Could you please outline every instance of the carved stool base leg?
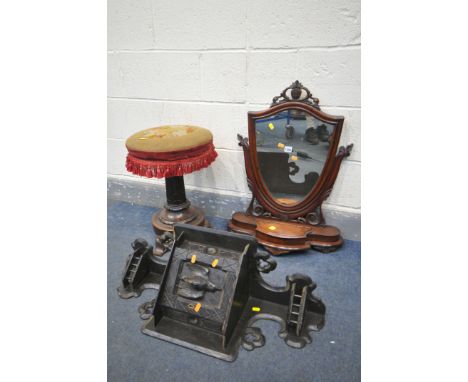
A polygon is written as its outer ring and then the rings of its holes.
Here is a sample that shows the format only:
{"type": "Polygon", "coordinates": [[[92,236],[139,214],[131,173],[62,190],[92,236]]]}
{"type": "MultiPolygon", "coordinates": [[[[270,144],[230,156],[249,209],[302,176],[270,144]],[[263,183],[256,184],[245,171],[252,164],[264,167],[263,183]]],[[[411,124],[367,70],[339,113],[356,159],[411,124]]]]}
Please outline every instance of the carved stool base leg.
{"type": "Polygon", "coordinates": [[[171,243],[172,236],[164,233],[172,233],[174,228],[174,224],[179,223],[192,224],[190,225],[209,227],[209,224],[206,220],[203,211],[197,207],[191,206],[190,201],[186,199],[183,175],[174,177],[166,178],[166,195],[167,201],[164,207],[153,215],[152,220],[153,229],[157,236],[156,243],[154,249],[154,254],[160,256],[166,252],[171,243]]]}
{"type": "Polygon", "coordinates": [[[165,232],[172,232],[174,224],[179,223],[189,224],[197,226],[203,226],[208,227],[209,225],[205,218],[204,214],[198,207],[190,206],[183,210],[175,212],[171,211],[166,208],[161,209],[153,215],[152,220],[153,229],[157,235],[163,234],[165,232]]]}

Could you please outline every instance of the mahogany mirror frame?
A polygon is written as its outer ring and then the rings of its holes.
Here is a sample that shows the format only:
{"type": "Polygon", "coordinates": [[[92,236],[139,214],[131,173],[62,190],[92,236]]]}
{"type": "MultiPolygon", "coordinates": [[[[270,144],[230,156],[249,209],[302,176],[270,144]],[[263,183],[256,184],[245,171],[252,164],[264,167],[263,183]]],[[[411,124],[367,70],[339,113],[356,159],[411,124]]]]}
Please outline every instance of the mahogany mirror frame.
{"type": "Polygon", "coordinates": [[[318,99],[312,96],[309,90],[297,81],[284,90],[279,97],[275,97],[271,107],[265,110],[248,112],[248,139],[238,135],[239,145],[243,148],[248,186],[252,192],[252,199],[246,213],[235,212],[229,224],[230,229],[236,232],[251,234],[273,254],[286,253],[295,250],[303,250],[311,247],[324,252],[329,252],[341,246],[342,240],[339,230],[334,227],[326,226],[321,207],[323,201],[327,199],[333,188],[342,160],[350,154],[353,145],[339,146],[344,120],[344,116],[333,116],[320,110],[318,99]],[[256,130],[256,121],[273,115],[283,111],[293,109],[302,111],[333,127],[333,131],[330,137],[328,154],[321,173],[313,187],[302,200],[296,203],[287,205],[276,201],[267,186],[261,174],[257,153],[256,130]],[[275,219],[280,221],[272,232],[268,232],[265,227],[275,219]],[[289,88],[292,95],[288,95],[289,88]]]}

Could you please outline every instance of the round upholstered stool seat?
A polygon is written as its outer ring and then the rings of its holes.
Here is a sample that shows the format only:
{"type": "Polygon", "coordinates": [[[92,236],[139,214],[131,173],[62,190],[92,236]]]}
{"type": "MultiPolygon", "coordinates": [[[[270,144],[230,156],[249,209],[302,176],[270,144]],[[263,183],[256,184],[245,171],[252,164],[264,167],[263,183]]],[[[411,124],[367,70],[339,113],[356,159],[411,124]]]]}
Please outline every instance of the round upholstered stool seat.
{"type": "Polygon", "coordinates": [[[208,167],[217,157],[213,142],[213,137],[210,131],[202,127],[187,125],[168,125],[155,127],[137,132],[128,138],[126,142],[128,153],[126,161],[126,167],[128,171],[134,174],[151,178],[166,178],[166,203],[163,209],[153,215],[152,222],[155,233],[160,236],[156,239],[155,254],[162,255],[167,248],[163,244],[163,237],[165,232],[172,232],[174,224],[179,223],[208,226],[203,213],[199,208],[192,206],[190,202],[186,197],[183,175],[208,167]]]}
{"type": "Polygon", "coordinates": [[[180,176],[196,171],[209,166],[215,159],[217,155],[213,143],[213,137],[210,131],[202,127],[187,125],[176,125],[172,126],[164,126],[156,127],[137,132],[127,139],[126,144],[128,152],[126,167],[128,171],[141,176],[161,178],[165,177],[180,176]]]}

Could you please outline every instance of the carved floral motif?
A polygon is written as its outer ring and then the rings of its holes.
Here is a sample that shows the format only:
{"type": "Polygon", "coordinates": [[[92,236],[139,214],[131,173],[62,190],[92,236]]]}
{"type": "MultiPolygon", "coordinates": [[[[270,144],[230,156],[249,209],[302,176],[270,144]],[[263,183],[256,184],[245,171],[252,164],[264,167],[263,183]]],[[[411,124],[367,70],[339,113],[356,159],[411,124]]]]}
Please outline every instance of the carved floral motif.
{"type": "Polygon", "coordinates": [[[286,102],[302,102],[310,105],[319,110],[320,110],[319,103],[319,99],[313,96],[309,89],[305,87],[297,80],[288,87],[282,91],[280,95],[273,98],[271,106],[277,105],[286,102]]]}

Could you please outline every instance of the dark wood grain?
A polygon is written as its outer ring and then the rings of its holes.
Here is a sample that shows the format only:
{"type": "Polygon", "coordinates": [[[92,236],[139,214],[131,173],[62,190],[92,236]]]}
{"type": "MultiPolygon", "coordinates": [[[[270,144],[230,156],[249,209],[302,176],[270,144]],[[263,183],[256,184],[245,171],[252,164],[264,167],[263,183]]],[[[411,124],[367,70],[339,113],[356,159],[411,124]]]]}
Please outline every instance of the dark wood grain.
{"type": "Polygon", "coordinates": [[[288,252],[306,250],[312,247],[323,252],[330,252],[341,246],[343,242],[338,228],[326,225],[314,225],[289,221],[282,221],[276,218],[258,217],[241,212],[235,212],[228,225],[230,230],[236,232],[255,236],[258,242],[264,246],[268,251],[275,255],[283,254],[288,252]]]}

